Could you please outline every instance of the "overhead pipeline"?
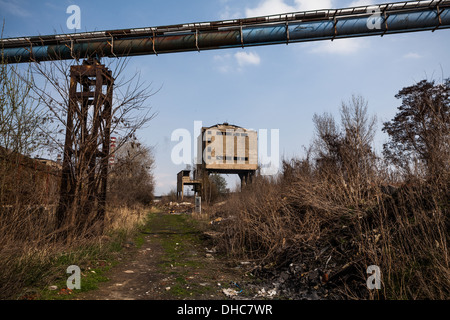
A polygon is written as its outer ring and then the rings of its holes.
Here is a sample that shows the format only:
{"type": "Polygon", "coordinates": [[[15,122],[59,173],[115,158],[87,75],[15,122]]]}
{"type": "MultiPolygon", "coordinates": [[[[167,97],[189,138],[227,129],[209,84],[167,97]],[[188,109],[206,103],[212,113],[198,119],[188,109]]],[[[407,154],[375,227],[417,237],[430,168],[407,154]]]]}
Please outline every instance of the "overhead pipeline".
{"type": "Polygon", "coordinates": [[[411,1],[337,9],[316,10],[275,15],[253,18],[217,21],[135,29],[128,29],[68,34],[0,39],[0,48],[3,58],[7,63],[36,62],[52,60],[79,59],[91,57],[117,57],[143,55],[155,55],[167,53],[207,50],[289,43],[371,36],[382,36],[390,34],[420,31],[433,31],[450,27],[450,0],[431,0],[427,1],[411,1]]]}

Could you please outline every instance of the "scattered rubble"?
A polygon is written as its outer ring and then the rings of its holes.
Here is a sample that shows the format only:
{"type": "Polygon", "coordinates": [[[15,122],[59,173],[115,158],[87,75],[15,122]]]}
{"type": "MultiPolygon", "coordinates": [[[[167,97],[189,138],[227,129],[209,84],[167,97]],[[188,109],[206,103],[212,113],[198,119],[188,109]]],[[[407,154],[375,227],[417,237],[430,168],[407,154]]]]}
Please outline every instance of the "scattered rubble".
{"type": "Polygon", "coordinates": [[[223,289],[222,292],[228,297],[233,297],[238,295],[240,293],[237,290],[229,288],[225,289],[223,289]]]}
{"type": "Polygon", "coordinates": [[[218,224],[225,219],[221,217],[219,217],[211,221],[210,222],[211,225],[218,224]]]}
{"type": "Polygon", "coordinates": [[[205,249],[206,252],[209,253],[216,253],[217,252],[216,247],[214,247],[210,249],[206,248],[205,249]]]}
{"type": "Polygon", "coordinates": [[[342,295],[336,290],[336,286],[330,282],[330,275],[318,268],[308,270],[307,264],[301,263],[291,263],[289,266],[282,269],[266,269],[261,266],[254,268],[254,272],[259,279],[263,279],[263,283],[260,285],[261,289],[258,290],[255,298],[267,298],[271,299],[275,297],[282,299],[303,300],[318,300],[341,299],[342,295]]]}
{"type": "MultiPolygon", "coordinates": [[[[236,262],[236,269],[247,270],[252,279],[257,279],[257,281],[250,281],[243,283],[244,293],[240,295],[232,295],[233,299],[244,299],[244,296],[259,299],[281,299],[304,300],[336,300],[345,299],[345,290],[342,286],[342,281],[354,275],[354,265],[357,261],[346,261],[352,254],[346,254],[355,249],[351,243],[346,246],[334,247],[328,243],[315,243],[315,246],[298,244],[280,248],[280,252],[285,251],[279,257],[293,260],[280,263],[270,260],[263,262],[257,259],[248,261],[244,260],[236,262]]],[[[228,222],[234,220],[235,216],[225,215],[218,209],[211,217],[209,235],[212,240],[220,244],[220,238],[225,235],[228,222]]],[[[380,241],[374,229],[374,241],[380,241]]],[[[223,248],[219,245],[217,250],[221,251],[223,248]]]]}
{"type": "Polygon", "coordinates": [[[70,295],[74,292],[70,289],[68,288],[65,288],[61,289],[58,293],[58,295],[70,295]]]}
{"type": "Polygon", "coordinates": [[[168,202],[170,203],[161,204],[160,207],[166,212],[168,212],[172,214],[191,214],[193,211],[195,207],[193,203],[187,202],[180,202],[182,203],[174,202],[168,202]]]}
{"type": "Polygon", "coordinates": [[[266,291],[265,288],[260,289],[255,297],[256,298],[262,297],[263,298],[272,298],[277,295],[277,293],[276,289],[273,289],[266,291]]]}

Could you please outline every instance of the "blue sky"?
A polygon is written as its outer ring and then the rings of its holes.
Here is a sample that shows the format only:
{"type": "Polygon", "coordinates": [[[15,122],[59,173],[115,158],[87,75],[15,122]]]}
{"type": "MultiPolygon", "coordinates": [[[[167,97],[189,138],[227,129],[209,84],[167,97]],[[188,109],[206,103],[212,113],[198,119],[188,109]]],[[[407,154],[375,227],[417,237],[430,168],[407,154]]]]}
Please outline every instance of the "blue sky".
{"type": "MultiPolygon", "coordinates": [[[[400,103],[394,96],[400,89],[423,79],[439,81],[450,74],[450,30],[426,32],[321,42],[222,50],[137,57],[131,58],[127,72],[131,74],[140,69],[142,79],[151,84],[153,89],[158,91],[149,101],[149,107],[159,115],[137,135],[145,143],[155,147],[157,194],[166,193],[176,186],[176,173],[185,167],[171,162],[171,150],[178,143],[170,141],[173,130],[184,128],[193,133],[195,121],[202,121],[205,126],[226,122],[253,129],[280,129],[280,157],[300,156],[313,137],[312,116],[316,113],[330,112],[338,118],[341,102],[350,99],[353,94],[361,95],[369,101],[369,112],[378,116],[378,128],[375,149],[379,151],[386,137],[381,131],[382,122],[392,119],[400,103]]],[[[231,0],[159,1],[64,1],[0,0],[0,18],[5,20],[4,37],[10,37],[71,32],[66,27],[68,5],[75,4],[81,8],[81,23],[82,31],[143,27],[216,20],[312,9],[345,7],[355,4],[373,4],[375,1],[301,0],[257,0],[245,1],[231,0]]],[[[227,177],[230,187],[234,186],[236,177],[227,177]]]]}

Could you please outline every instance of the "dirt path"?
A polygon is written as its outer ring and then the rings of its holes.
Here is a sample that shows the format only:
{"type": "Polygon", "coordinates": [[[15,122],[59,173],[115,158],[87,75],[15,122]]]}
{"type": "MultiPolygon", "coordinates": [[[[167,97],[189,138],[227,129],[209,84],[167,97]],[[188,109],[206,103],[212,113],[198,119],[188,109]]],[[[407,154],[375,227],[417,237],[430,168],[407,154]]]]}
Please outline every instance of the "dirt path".
{"type": "Polygon", "coordinates": [[[120,263],[105,274],[110,280],[99,285],[99,289],[81,294],[77,299],[86,300],[113,300],[204,299],[226,299],[223,289],[232,289],[232,293],[239,290],[238,284],[248,278],[240,267],[227,266],[226,261],[215,254],[214,250],[205,246],[208,245],[201,233],[190,218],[183,214],[156,213],[152,215],[146,228],[142,232],[141,245],[137,246],[133,244],[128,250],[120,263]]]}

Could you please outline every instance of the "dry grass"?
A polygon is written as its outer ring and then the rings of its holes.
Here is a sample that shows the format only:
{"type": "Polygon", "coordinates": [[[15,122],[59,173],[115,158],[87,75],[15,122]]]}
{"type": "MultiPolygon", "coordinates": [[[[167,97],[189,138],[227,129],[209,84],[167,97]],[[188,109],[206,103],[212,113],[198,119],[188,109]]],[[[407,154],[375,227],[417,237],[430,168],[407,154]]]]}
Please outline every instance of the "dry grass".
{"type": "Polygon", "coordinates": [[[443,165],[438,169],[427,170],[428,161],[419,161],[410,164],[410,170],[404,171],[376,155],[371,147],[375,133],[375,118],[368,115],[367,103],[363,98],[353,97],[349,103],[343,103],[341,110],[341,129],[330,114],[314,115],[315,136],[309,148],[305,159],[284,161],[282,173],[275,179],[260,177],[240,194],[233,195],[220,214],[228,218],[222,226],[223,236],[219,245],[234,257],[253,259],[266,266],[281,268],[293,262],[305,265],[308,271],[318,269],[329,276],[329,282],[337,286],[343,296],[348,298],[389,299],[450,299],[449,231],[450,227],[450,176],[446,165],[448,161],[446,136],[433,130],[426,131],[439,146],[429,150],[428,156],[442,160],[443,165]],[[382,274],[382,289],[374,291],[368,290],[366,269],[373,264],[379,266],[382,274]]]}
{"type": "Polygon", "coordinates": [[[103,254],[107,254],[110,248],[118,249],[127,238],[132,235],[145,220],[147,216],[148,209],[143,206],[121,206],[115,203],[108,208],[104,223],[103,233],[99,234],[91,231],[96,229],[96,225],[91,225],[87,228],[79,230],[68,224],[63,226],[64,230],[70,230],[65,238],[61,238],[61,229],[57,228],[56,212],[59,195],[59,172],[32,159],[0,149],[0,299],[11,299],[25,293],[30,288],[43,287],[52,283],[58,276],[65,275],[65,269],[72,264],[80,265],[103,254]]]}
{"type": "Polygon", "coordinates": [[[358,197],[352,196],[354,188],[342,182],[337,171],[334,177],[324,177],[312,171],[299,170],[292,166],[285,166],[285,175],[275,180],[258,177],[255,182],[241,193],[233,195],[217,214],[227,218],[221,226],[222,236],[219,245],[234,258],[254,260],[266,266],[283,267],[292,262],[306,263],[311,269],[318,268],[329,274],[332,283],[336,284],[346,298],[367,299],[448,299],[450,295],[449,234],[449,204],[448,179],[445,183],[416,181],[389,189],[380,169],[380,177],[374,176],[376,183],[360,188],[358,197]],[[378,265],[382,272],[382,290],[371,291],[366,288],[366,268],[370,265],[378,265]]]}
{"type": "MultiPolygon", "coordinates": [[[[14,299],[26,293],[31,288],[43,288],[49,285],[59,277],[65,274],[65,270],[70,264],[82,265],[109,254],[109,250],[118,248],[144,223],[148,209],[142,207],[110,209],[107,213],[105,232],[100,236],[88,238],[82,235],[72,238],[68,241],[62,241],[55,239],[52,226],[55,225],[54,213],[44,208],[37,210],[27,210],[19,206],[11,210],[2,210],[2,217],[0,221],[0,299],[14,299]]],[[[89,234],[89,230],[85,231],[89,234]]]]}
{"type": "Polygon", "coordinates": [[[122,229],[127,230],[132,230],[143,223],[147,216],[147,211],[146,207],[142,206],[136,206],[130,207],[109,208],[107,214],[105,223],[106,227],[106,231],[109,232],[122,229]]]}

